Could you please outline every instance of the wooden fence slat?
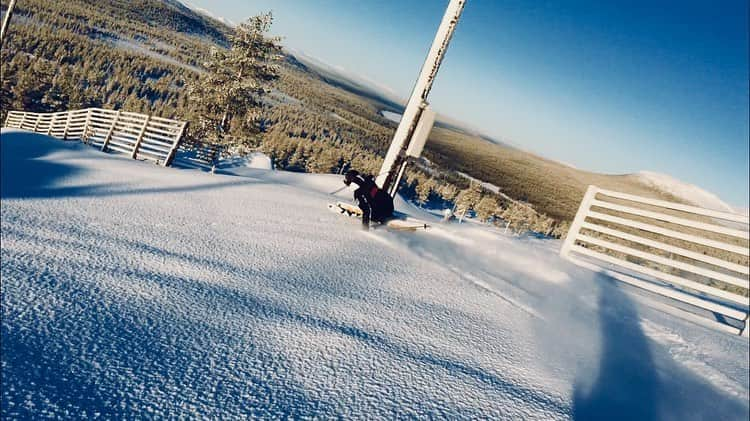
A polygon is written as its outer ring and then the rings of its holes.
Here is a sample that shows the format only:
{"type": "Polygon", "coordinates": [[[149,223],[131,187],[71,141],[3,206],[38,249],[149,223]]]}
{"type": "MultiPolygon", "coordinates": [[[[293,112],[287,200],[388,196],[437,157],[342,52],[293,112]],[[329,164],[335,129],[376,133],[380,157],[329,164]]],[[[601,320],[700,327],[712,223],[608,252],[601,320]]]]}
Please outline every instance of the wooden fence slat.
{"type": "Polygon", "coordinates": [[[145,141],[140,144],[139,154],[143,150],[147,149],[155,153],[158,152],[158,153],[167,156],[165,155],[169,153],[169,148],[160,147],[145,141]]]}
{"type": "Polygon", "coordinates": [[[55,114],[54,113],[51,117],[50,124],[47,131],[46,135],[51,135],[54,128],[54,125],[57,119],[57,115],[55,114]]]}
{"type": "Polygon", "coordinates": [[[133,150],[131,157],[134,159],[137,157],[138,150],[140,146],[143,139],[144,134],[151,118],[151,115],[149,114],[144,122],[141,130],[134,145],[133,150]]]}
{"type": "Polygon", "coordinates": [[[106,152],[107,148],[120,115],[120,111],[118,110],[116,115],[105,138],[101,148],[102,151],[106,152]]]}
{"type": "Polygon", "coordinates": [[[675,238],[694,243],[727,251],[745,256],[749,256],[750,252],[747,248],[731,245],[718,241],[704,238],[648,224],[597,212],[590,211],[587,216],[606,221],[663,235],[669,237],[675,238]]]}
{"type": "Polygon", "coordinates": [[[134,139],[137,138],[140,133],[140,128],[131,127],[127,126],[123,126],[118,123],[115,128],[115,133],[119,134],[123,136],[130,136],[134,138],[134,139]]]}
{"type": "Polygon", "coordinates": [[[71,121],[71,112],[66,112],[67,116],[66,123],[63,135],[63,140],[67,140],[68,134],[69,129],[71,121]]]}
{"type": "Polygon", "coordinates": [[[112,143],[108,145],[108,149],[109,149],[125,154],[129,154],[130,152],[130,148],[127,148],[122,146],[115,143],[112,143]]]}
{"type": "Polygon", "coordinates": [[[175,135],[179,133],[181,126],[174,127],[172,130],[166,130],[159,128],[155,127],[152,122],[148,125],[147,131],[152,134],[159,134],[163,136],[167,136],[168,138],[173,139],[175,135]]]}
{"type": "Polygon", "coordinates": [[[737,264],[678,247],[672,246],[665,243],[648,239],[587,222],[584,222],[581,227],[587,229],[651,247],[662,250],[691,259],[703,262],[729,270],[747,275],[750,275],[750,267],[737,264]]]}
{"type": "Polygon", "coordinates": [[[594,200],[591,205],[624,213],[641,216],[648,218],[703,230],[745,239],[750,239],[750,232],[746,231],[738,230],[722,226],[700,222],[659,213],[611,203],[598,200],[594,200]]]}
{"type": "MultiPolygon", "coordinates": [[[[596,245],[608,249],[620,252],[625,254],[654,262],[666,266],[682,270],[737,286],[747,289],[750,287],[748,280],[737,278],[732,276],[689,264],[635,249],[600,239],[581,234],[576,238],[580,241],[596,245]]],[[[748,298],[742,297],[740,303],[744,303],[748,298]]],[[[718,294],[724,291],[716,290],[718,294]]],[[[713,295],[722,296],[712,292],[713,295]]],[[[723,297],[729,299],[731,298],[723,297]]]]}
{"type": "Polygon", "coordinates": [[[82,136],[81,134],[81,139],[84,143],[88,144],[90,140],[90,132],[91,134],[90,122],[92,111],[91,109],[87,109],[86,112],[86,116],[82,136]]]}
{"type": "Polygon", "coordinates": [[[153,138],[155,137],[149,136],[147,132],[145,136],[144,134],[143,144],[146,144],[164,148],[168,149],[167,150],[171,148],[171,147],[174,142],[174,138],[169,140],[171,141],[170,142],[166,142],[158,138],[153,138]]]}
{"type": "Polygon", "coordinates": [[[152,133],[147,129],[145,136],[149,141],[163,144],[169,148],[173,144],[176,137],[177,137],[178,133],[175,133],[170,136],[159,135],[152,133]]]}
{"type": "Polygon", "coordinates": [[[170,166],[174,159],[176,152],[177,148],[178,148],[186,129],[188,122],[183,122],[178,135],[175,140],[163,164],[165,166],[170,166]]]}
{"type": "Polygon", "coordinates": [[[644,204],[691,213],[745,224],[750,224],[750,217],[742,215],[719,211],[716,211],[698,207],[642,197],[624,193],[602,189],[598,189],[598,192],[607,196],[644,204]]]}

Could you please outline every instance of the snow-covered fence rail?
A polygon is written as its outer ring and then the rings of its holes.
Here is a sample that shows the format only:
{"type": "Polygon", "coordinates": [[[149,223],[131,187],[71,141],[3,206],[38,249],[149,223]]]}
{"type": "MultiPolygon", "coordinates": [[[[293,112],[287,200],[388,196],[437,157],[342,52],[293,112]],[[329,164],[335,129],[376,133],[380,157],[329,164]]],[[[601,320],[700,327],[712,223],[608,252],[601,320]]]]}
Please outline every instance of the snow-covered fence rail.
{"type": "Polygon", "coordinates": [[[5,127],[19,128],[45,134],[65,140],[79,140],[100,148],[104,151],[112,150],[130,155],[133,159],[148,159],[167,166],[171,164],[188,123],[180,121],[136,113],[95,108],[87,109],[50,113],[38,113],[11,111],[6,118],[5,127]]]}
{"type": "Polygon", "coordinates": [[[748,294],[750,270],[748,260],[750,253],[750,222],[747,216],[641,197],[589,186],[561,249],[560,255],[588,269],[601,271],[614,278],[629,284],[689,305],[713,315],[723,329],[748,336],[748,316],[750,305],[748,294]],[[735,323],[728,323],[727,318],[735,319],[735,323]]]}

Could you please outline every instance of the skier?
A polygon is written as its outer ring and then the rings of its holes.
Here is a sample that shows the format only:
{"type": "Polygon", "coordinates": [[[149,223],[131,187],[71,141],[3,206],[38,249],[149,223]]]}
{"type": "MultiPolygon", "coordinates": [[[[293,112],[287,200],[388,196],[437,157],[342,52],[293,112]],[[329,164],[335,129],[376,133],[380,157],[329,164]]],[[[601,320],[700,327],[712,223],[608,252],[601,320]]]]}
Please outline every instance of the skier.
{"type": "Polygon", "coordinates": [[[376,184],[373,176],[369,175],[362,176],[357,170],[350,170],[345,174],[344,183],[348,186],[353,182],[358,186],[354,193],[354,197],[357,201],[359,207],[362,211],[362,226],[365,230],[369,229],[369,221],[371,220],[376,222],[383,223],[393,216],[394,207],[393,200],[389,194],[379,188],[376,184]]]}

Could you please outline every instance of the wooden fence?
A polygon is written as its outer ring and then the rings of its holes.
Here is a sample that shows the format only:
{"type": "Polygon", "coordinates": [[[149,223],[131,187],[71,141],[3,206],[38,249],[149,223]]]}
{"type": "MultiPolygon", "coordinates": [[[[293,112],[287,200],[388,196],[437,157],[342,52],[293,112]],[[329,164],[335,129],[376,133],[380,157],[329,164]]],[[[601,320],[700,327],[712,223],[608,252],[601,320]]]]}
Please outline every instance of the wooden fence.
{"type": "Polygon", "coordinates": [[[100,148],[104,151],[112,150],[130,155],[133,159],[148,159],[168,167],[172,162],[188,123],[164,118],[136,113],[95,108],[52,113],[38,113],[10,111],[5,122],[5,127],[18,128],[45,134],[65,140],[78,140],[100,148]]]}
{"type": "Polygon", "coordinates": [[[561,249],[560,255],[579,265],[602,272],[620,281],[702,310],[703,315],[712,315],[722,329],[748,336],[748,316],[750,305],[748,294],[750,270],[748,264],[750,234],[748,230],[749,220],[747,216],[711,210],[605,190],[589,186],[561,249]],[[735,323],[728,323],[727,318],[735,319],[735,323]]]}

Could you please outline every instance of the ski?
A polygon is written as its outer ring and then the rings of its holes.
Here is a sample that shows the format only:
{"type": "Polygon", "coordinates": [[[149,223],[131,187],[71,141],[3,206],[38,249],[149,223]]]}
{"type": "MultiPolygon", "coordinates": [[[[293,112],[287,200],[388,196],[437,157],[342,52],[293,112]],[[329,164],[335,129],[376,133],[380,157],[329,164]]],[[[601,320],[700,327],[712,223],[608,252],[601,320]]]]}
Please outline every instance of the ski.
{"type": "MultiPolygon", "coordinates": [[[[377,223],[373,223],[371,227],[383,226],[392,231],[409,231],[426,230],[430,227],[429,223],[410,217],[404,213],[394,212],[394,217],[381,224],[377,223]]],[[[328,203],[328,209],[333,212],[342,215],[359,219],[363,215],[361,210],[358,206],[348,203],[342,202],[328,203]]]]}
{"type": "Polygon", "coordinates": [[[353,217],[361,218],[362,213],[361,209],[357,206],[349,203],[341,202],[334,203],[328,203],[328,209],[335,213],[338,213],[346,216],[353,217]]]}

